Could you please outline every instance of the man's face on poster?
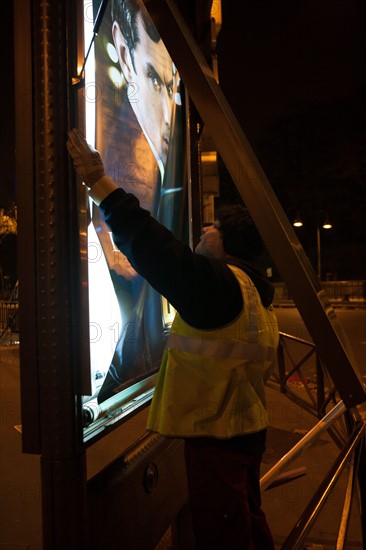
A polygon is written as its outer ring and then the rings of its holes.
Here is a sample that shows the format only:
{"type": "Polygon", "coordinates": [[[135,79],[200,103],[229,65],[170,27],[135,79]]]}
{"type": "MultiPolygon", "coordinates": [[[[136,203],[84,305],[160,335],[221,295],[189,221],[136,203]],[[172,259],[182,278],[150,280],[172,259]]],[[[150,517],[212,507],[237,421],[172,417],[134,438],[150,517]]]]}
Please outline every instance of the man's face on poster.
{"type": "Polygon", "coordinates": [[[137,27],[139,39],[133,53],[133,60],[119,26],[115,21],[113,25],[112,33],[122,71],[129,87],[128,92],[129,101],[139,123],[152,147],[155,157],[159,159],[165,164],[168,154],[171,120],[174,97],[174,68],[172,60],[162,41],[154,42],[149,36],[145,28],[140,12],[137,17],[137,27]]]}

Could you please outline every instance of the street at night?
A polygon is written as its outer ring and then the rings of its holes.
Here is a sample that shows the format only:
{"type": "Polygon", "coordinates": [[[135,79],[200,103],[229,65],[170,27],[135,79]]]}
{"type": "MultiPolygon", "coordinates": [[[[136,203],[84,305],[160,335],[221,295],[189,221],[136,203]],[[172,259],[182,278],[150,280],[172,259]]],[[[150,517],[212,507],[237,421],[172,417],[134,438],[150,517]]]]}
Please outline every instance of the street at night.
{"type": "Polygon", "coordinates": [[[79,1],[16,0],[2,3],[3,97],[0,131],[2,178],[0,205],[0,550],[168,550],[269,548],[259,537],[264,510],[276,550],[361,550],[366,544],[365,422],[366,418],[366,70],[366,4],[363,0],[231,1],[225,0],[79,1]],[[221,207],[231,207],[227,232],[219,214],[221,207]],[[248,528],[238,542],[234,522],[242,530],[248,519],[248,528]],[[208,476],[192,506],[193,484],[199,487],[208,476]],[[242,220],[235,220],[234,210],[248,210],[242,220]],[[193,524],[211,543],[199,542],[193,524]],[[215,246],[202,253],[210,234],[215,246]],[[216,459],[219,469],[209,470],[216,459]]]}
{"type": "MultiPolygon", "coordinates": [[[[0,457],[1,501],[1,543],[10,547],[26,547],[30,550],[41,550],[41,505],[39,459],[35,456],[21,453],[19,386],[18,346],[1,346],[0,365],[1,394],[0,399],[2,404],[1,413],[0,434],[2,443],[0,457]]],[[[324,432],[319,440],[297,458],[290,468],[306,468],[305,476],[263,493],[263,504],[274,534],[277,548],[282,544],[315,490],[337,455],[337,449],[328,434],[324,432]]],[[[267,394],[270,427],[266,452],[263,463],[263,474],[273,466],[317,421],[314,417],[278,391],[268,387],[267,394]]],[[[106,437],[88,449],[88,476],[92,476],[144,433],[147,413],[146,409],[117,429],[117,438],[106,437]]],[[[346,481],[341,478],[330,501],[326,506],[309,539],[323,543],[322,550],[333,549],[338,527],[338,515],[342,508],[346,481]]],[[[336,313],[348,337],[364,377],[366,373],[366,308],[337,309],[336,313]]],[[[296,307],[276,307],[280,330],[303,340],[309,340],[309,336],[296,307]]],[[[350,548],[361,548],[359,511],[354,510],[350,528],[350,548]]],[[[303,392],[302,386],[292,380],[295,391],[303,392]]],[[[162,546],[159,550],[168,550],[169,546],[162,546]]]]}
{"type": "MultiPolygon", "coordinates": [[[[366,376],[366,308],[354,308],[350,309],[344,308],[337,308],[335,312],[350,342],[358,365],[362,374],[366,376]]],[[[299,338],[306,340],[311,340],[308,332],[297,309],[295,308],[285,308],[277,307],[276,311],[279,327],[281,332],[288,333],[299,338]]]]}

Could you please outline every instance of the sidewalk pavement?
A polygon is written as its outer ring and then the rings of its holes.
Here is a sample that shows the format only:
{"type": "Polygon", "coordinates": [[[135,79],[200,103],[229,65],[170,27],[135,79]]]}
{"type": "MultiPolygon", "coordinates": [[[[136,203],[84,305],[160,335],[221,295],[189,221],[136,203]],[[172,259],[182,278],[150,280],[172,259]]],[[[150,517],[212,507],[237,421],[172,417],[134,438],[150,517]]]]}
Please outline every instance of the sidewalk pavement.
{"type": "MultiPolygon", "coordinates": [[[[42,550],[41,539],[41,501],[39,456],[21,454],[21,435],[17,429],[20,423],[18,346],[0,346],[0,387],[1,413],[0,434],[1,438],[0,457],[0,479],[1,483],[0,516],[0,550],[42,550]]],[[[326,432],[285,470],[306,467],[306,474],[285,484],[263,492],[263,506],[278,549],[286,539],[307,504],[337,456],[339,451],[332,438],[326,432]]],[[[317,419],[275,389],[266,387],[270,425],[268,432],[267,449],[263,459],[262,476],[316,424],[317,419]]],[[[311,531],[304,548],[330,550],[335,548],[342,510],[348,470],[348,466],[339,479],[335,488],[311,531]]],[[[134,417],[131,425],[123,425],[88,450],[88,474],[94,473],[143,433],[146,417],[146,409],[134,417]]],[[[352,511],[346,550],[361,549],[361,522],[356,498],[352,511]]],[[[165,545],[159,545],[159,550],[172,548],[168,538],[165,545]]]]}
{"type": "MultiPolygon", "coordinates": [[[[303,467],[307,470],[305,475],[275,488],[264,491],[262,497],[263,507],[267,515],[268,522],[274,537],[276,548],[280,548],[297,522],[300,516],[339,454],[339,449],[333,440],[327,432],[323,432],[318,439],[287,467],[286,471],[303,467]]],[[[317,419],[305,410],[276,390],[267,387],[267,394],[269,417],[269,426],[267,442],[267,447],[262,466],[262,476],[317,423],[317,419]]],[[[305,548],[331,550],[335,549],[344,502],[349,466],[347,466],[341,475],[312,528],[306,540],[305,548]]],[[[358,505],[358,497],[356,496],[352,510],[346,546],[347,550],[362,548],[361,521],[358,505]]],[[[300,394],[303,388],[297,387],[300,394]]]]}

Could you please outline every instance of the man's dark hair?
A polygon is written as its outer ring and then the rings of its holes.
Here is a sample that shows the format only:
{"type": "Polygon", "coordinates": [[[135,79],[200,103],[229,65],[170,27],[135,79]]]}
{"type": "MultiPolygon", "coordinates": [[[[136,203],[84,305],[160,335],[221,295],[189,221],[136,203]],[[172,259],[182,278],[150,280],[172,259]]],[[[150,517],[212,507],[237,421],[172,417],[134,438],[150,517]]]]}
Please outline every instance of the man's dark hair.
{"type": "Polygon", "coordinates": [[[258,257],[265,251],[265,247],[261,237],[252,220],[246,208],[237,204],[235,205],[228,205],[220,208],[216,214],[215,219],[219,222],[218,226],[223,238],[223,244],[225,252],[230,255],[245,260],[252,260],[258,257]]]}
{"type": "Polygon", "coordinates": [[[120,27],[122,33],[126,41],[130,53],[133,66],[135,70],[134,57],[134,51],[140,39],[137,26],[137,17],[140,12],[141,14],[143,24],[146,31],[151,40],[158,44],[161,38],[146,9],[142,1],[143,0],[112,0],[111,7],[112,24],[115,20],[120,27]]]}

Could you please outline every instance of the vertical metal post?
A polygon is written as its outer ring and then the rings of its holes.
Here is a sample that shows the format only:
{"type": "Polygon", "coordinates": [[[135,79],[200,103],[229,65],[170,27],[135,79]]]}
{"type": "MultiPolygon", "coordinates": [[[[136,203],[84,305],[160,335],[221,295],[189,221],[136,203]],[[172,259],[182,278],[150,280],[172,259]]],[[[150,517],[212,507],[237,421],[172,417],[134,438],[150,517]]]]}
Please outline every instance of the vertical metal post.
{"type": "Polygon", "coordinates": [[[31,360],[21,351],[22,393],[22,419],[27,426],[23,446],[26,451],[41,453],[42,508],[43,516],[43,550],[87,549],[86,498],[86,458],[82,437],[81,402],[79,386],[81,323],[80,325],[78,225],[75,190],[72,188],[66,146],[69,112],[69,92],[68,55],[69,24],[77,4],[72,0],[16,0],[14,4],[16,28],[16,74],[24,73],[28,79],[19,80],[24,87],[25,96],[17,98],[16,138],[17,186],[19,191],[20,251],[20,284],[22,305],[21,340],[31,360]]]}
{"type": "Polygon", "coordinates": [[[321,279],[321,239],[319,222],[318,220],[317,225],[317,274],[320,281],[321,279]]]}
{"type": "Polygon", "coordinates": [[[278,368],[280,383],[280,389],[282,393],[285,393],[285,379],[286,375],[285,366],[285,361],[284,346],[282,338],[280,336],[280,339],[277,354],[278,364],[278,368]]]}
{"type": "Polygon", "coordinates": [[[38,405],[39,400],[37,327],[35,322],[36,310],[35,241],[29,237],[35,232],[35,217],[34,208],[29,206],[34,204],[33,149],[32,70],[31,11],[31,3],[27,0],[14,0],[14,36],[15,102],[15,151],[16,196],[18,211],[18,254],[19,300],[22,310],[19,316],[19,329],[22,342],[20,348],[21,399],[22,429],[22,446],[24,452],[40,453],[40,413],[38,405]]]}
{"type": "Polygon", "coordinates": [[[320,419],[324,411],[325,401],[324,375],[324,373],[319,355],[316,352],[316,374],[317,390],[316,388],[317,394],[317,415],[320,419]]]}
{"type": "Polygon", "coordinates": [[[86,548],[86,461],[82,441],[81,404],[77,396],[80,362],[78,342],[81,337],[79,314],[79,266],[77,234],[76,195],[69,182],[68,159],[65,143],[68,126],[68,84],[70,80],[68,72],[67,42],[68,16],[75,6],[68,0],[55,3],[48,0],[39,0],[33,4],[34,76],[34,125],[37,231],[38,326],[41,421],[42,456],[41,461],[44,549],[86,548]]]}
{"type": "Polygon", "coordinates": [[[366,431],[365,424],[364,422],[363,436],[359,444],[356,455],[357,457],[356,468],[357,466],[357,478],[359,490],[360,506],[361,521],[362,531],[362,537],[363,549],[366,545],[366,431]]]}

